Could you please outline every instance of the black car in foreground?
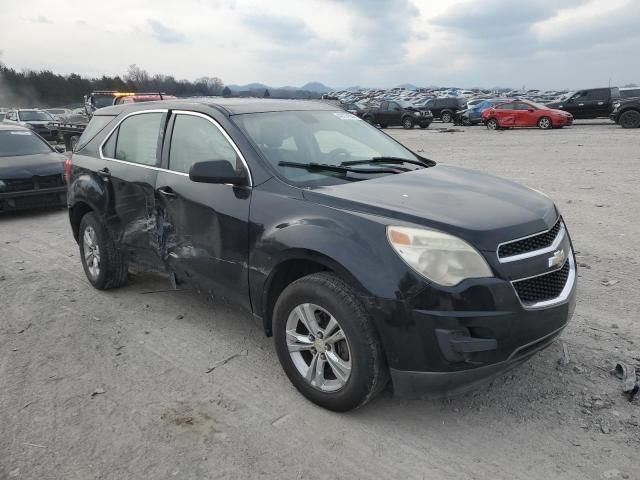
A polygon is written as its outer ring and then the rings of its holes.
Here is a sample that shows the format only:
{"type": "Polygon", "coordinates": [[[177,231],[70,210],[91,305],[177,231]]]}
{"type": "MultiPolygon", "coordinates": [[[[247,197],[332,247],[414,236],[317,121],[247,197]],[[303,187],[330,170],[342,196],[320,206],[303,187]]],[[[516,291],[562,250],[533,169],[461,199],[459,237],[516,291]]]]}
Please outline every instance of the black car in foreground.
{"type": "Polygon", "coordinates": [[[66,186],[64,178],[64,167],[65,157],[52,147],[44,140],[30,129],[14,125],[0,125],[0,212],[42,207],[66,207],[66,186]]]}
{"type": "Polygon", "coordinates": [[[292,383],[307,398],[328,409],[343,411],[365,404],[391,380],[396,394],[407,396],[437,395],[465,388],[517,364],[549,345],[561,332],[575,310],[576,265],[569,235],[558,209],[548,197],[526,187],[479,172],[442,165],[418,156],[373,126],[335,107],[314,102],[243,99],[212,99],[117,106],[98,110],[78,145],[70,166],[69,217],[86,275],[93,286],[101,290],[125,284],[129,265],[142,265],[238,302],[258,319],[267,335],[273,335],[278,358],[292,383]]]}

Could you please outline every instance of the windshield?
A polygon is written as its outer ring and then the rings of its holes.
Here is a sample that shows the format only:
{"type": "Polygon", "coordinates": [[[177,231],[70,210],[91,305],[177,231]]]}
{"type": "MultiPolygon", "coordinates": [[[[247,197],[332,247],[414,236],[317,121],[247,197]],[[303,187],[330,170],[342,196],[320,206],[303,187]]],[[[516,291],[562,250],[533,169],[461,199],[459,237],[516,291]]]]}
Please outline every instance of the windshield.
{"type": "MultiPolygon", "coordinates": [[[[290,183],[301,186],[319,186],[373,178],[380,174],[364,174],[323,171],[311,171],[300,168],[278,165],[282,162],[305,164],[313,163],[337,166],[347,162],[385,157],[415,161],[419,158],[407,149],[358,117],[342,111],[287,111],[254,114],[236,115],[232,118],[256,145],[269,163],[290,183]]],[[[379,164],[364,164],[357,167],[363,169],[381,169],[379,164]]],[[[421,167],[408,165],[409,169],[421,167]]]]}
{"type": "Polygon", "coordinates": [[[0,157],[6,157],[31,155],[47,153],[51,153],[52,151],[48,144],[31,132],[24,130],[0,130],[0,157]]]}
{"type": "Polygon", "coordinates": [[[30,111],[26,110],[24,111],[19,111],[19,117],[20,121],[52,121],[53,117],[49,113],[42,111],[30,111]]]}
{"type": "Polygon", "coordinates": [[[546,106],[545,105],[530,101],[526,101],[528,102],[523,102],[525,103],[532,106],[537,109],[543,109],[545,110],[550,108],[546,106]]]}
{"type": "Polygon", "coordinates": [[[112,106],[114,103],[114,97],[111,95],[103,95],[97,94],[99,95],[93,95],[93,105],[96,109],[103,108],[108,106],[112,106]]]}

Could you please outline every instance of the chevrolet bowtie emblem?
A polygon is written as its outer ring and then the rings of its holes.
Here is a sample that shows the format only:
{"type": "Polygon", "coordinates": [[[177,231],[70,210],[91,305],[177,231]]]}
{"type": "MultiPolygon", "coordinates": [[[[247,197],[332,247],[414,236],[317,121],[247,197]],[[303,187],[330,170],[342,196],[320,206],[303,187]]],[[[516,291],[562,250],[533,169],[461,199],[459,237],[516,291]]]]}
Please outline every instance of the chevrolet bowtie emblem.
{"type": "Polygon", "coordinates": [[[552,257],[549,257],[548,262],[548,267],[551,268],[555,266],[561,265],[565,263],[566,257],[566,253],[565,255],[564,249],[560,249],[556,251],[555,251],[552,257]]]}

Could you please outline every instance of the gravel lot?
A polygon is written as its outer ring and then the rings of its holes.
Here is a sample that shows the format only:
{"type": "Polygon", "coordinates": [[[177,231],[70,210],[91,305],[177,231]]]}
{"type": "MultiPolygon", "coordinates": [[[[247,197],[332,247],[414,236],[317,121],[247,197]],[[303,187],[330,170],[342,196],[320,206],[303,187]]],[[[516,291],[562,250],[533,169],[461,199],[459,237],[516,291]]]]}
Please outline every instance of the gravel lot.
{"type": "Polygon", "coordinates": [[[436,161],[488,171],[544,191],[557,202],[572,234],[580,266],[578,305],[573,320],[560,339],[567,344],[571,363],[561,366],[562,347],[559,341],[524,365],[479,390],[451,400],[409,401],[394,399],[388,391],[363,409],[347,414],[334,414],[312,405],[294,390],[281,370],[271,342],[246,312],[189,291],[146,293],[169,288],[167,280],[155,275],[133,275],[129,286],[110,292],[95,291],[86,281],[64,211],[46,211],[0,216],[0,479],[198,479],[295,478],[510,479],[580,479],[621,478],[640,479],[640,400],[631,403],[621,394],[620,381],[609,373],[617,360],[640,365],[640,272],[638,249],[640,234],[640,130],[623,130],[607,122],[581,122],[568,129],[550,131],[530,130],[490,132],[481,127],[454,127],[455,132],[441,133],[437,122],[427,130],[389,129],[391,135],[436,161]]]}

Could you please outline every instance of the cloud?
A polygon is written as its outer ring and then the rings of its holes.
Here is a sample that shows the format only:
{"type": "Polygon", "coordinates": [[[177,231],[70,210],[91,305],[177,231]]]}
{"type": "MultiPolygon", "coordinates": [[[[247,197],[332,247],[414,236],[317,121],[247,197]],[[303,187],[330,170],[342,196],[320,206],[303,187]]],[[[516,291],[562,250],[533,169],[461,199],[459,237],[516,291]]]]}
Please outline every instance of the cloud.
{"type": "Polygon", "coordinates": [[[149,19],[147,22],[151,30],[151,34],[154,38],[163,43],[170,44],[184,43],[186,41],[186,37],[181,33],[177,31],[166,26],[158,21],[149,19]]]}
{"type": "Polygon", "coordinates": [[[32,22],[46,24],[53,24],[53,22],[49,19],[43,15],[39,15],[39,16],[28,19],[32,22]]]}
{"type": "Polygon", "coordinates": [[[303,21],[295,18],[276,15],[263,15],[251,14],[244,17],[243,22],[252,31],[274,42],[281,44],[297,44],[304,43],[314,38],[314,34],[303,21]]]}
{"type": "Polygon", "coordinates": [[[80,19],[75,21],[75,24],[79,26],[88,26],[88,23],[85,21],[80,19]]]}

